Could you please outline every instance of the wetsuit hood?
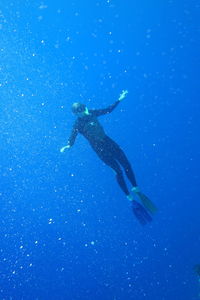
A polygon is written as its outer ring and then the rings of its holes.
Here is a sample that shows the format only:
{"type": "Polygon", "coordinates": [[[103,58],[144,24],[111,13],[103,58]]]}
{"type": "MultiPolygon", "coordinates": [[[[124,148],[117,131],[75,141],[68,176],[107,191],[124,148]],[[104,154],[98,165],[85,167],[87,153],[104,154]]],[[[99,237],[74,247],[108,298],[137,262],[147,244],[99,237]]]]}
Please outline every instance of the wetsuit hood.
{"type": "Polygon", "coordinates": [[[86,105],[78,102],[74,103],[73,102],[72,108],[72,112],[75,114],[83,113],[85,111],[86,107],[86,105]]]}

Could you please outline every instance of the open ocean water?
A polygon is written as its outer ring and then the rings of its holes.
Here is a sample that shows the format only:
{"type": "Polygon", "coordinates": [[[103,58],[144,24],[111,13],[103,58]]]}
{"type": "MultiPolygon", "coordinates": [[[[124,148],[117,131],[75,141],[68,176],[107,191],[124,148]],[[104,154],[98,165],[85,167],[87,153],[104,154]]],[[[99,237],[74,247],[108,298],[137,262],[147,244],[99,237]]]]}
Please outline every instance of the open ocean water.
{"type": "Polygon", "coordinates": [[[171,300],[199,300],[200,280],[194,270],[194,265],[200,263],[200,149],[200,99],[200,2],[196,0],[137,1],[133,0],[18,0],[12,1],[0,0],[0,165],[1,169],[0,194],[0,300],[171,300]],[[82,136],[78,136],[74,147],[61,155],[60,148],[65,145],[75,119],[71,112],[71,103],[79,101],[84,103],[90,108],[104,108],[116,101],[124,88],[130,93],[111,114],[101,117],[100,121],[108,135],[122,147],[132,164],[140,187],[156,203],[158,210],[151,224],[143,227],[135,219],[128,201],[117,184],[112,170],[102,163],[82,136]]]}

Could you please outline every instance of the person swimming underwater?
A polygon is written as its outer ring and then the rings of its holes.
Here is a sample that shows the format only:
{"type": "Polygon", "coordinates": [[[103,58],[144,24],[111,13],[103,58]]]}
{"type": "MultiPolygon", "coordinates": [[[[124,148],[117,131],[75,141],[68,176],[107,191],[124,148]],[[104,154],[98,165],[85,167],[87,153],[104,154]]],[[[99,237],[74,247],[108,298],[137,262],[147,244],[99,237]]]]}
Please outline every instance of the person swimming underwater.
{"type": "Polygon", "coordinates": [[[127,158],[125,154],[118,144],[109,137],[106,134],[103,128],[99,122],[97,117],[111,113],[126,96],[129,92],[127,90],[123,90],[118,99],[115,103],[104,109],[99,109],[91,110],[86,107],[86,105],[78,102],[72,105],[72,112],[77,118],[75,122],[66,146],[62,147],[59,152],[63,153],[66,149],[70,149],[74,144],[78,133],[82,134],[88,141],[93,149],[101,160],[115,171],[117,181],[120,187],[132,204],[132,208],[135,215],[139,222],[144,225],[152,220],[151,214],[155,212],[156,208],[154,204],[150,201],[146,195],[141,192],[136,182],[135,176],[130,163],[127,158]],[[127,177],[132,185],[132,190],[139,198],[142,204],[135,200],[132,195],[128,190],[123,174],[121,167],[123,168],[127,177]]]}
{"type": "Polygon", "coordinates": [[[194,266],[194,270],[199,277],[200,279],[200,264],[197,264],[194,266]]]}

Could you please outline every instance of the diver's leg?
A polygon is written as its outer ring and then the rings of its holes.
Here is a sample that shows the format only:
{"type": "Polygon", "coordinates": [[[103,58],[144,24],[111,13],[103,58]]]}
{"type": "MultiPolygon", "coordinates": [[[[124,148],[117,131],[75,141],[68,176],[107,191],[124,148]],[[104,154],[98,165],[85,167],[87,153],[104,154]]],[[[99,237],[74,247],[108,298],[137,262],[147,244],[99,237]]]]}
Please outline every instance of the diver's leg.
{"type": "Polygon", "coordinates": [[[129,196],[130,193],[129,192],[123,176],[123,174],[119,164],[118,164],[116,160],[111,157],[106,157],[108,158],[102,158],[104,159],[101,158],[105,163],[106,164],[112,168],[115,172],[116,174],[116,178],[118,183],[120,187],[127,196],[129,196]]]}
{"type": "Polygon", "coordinates": [[[152,221],[152,218],[148,213],[143,206],[133,199],[132,195],[130,195],[125,182],[122,171],[118,163],[118,162],[113,159],[108,160],[110,161],[106,160],[103,161],[112,168],[116,173],[116,175],[117,181],[121,188],[124,192],[129,200],[131,201],[132,205],[132,209],[135,216],[139,222],[143,225],[147,224],[147,223],[152,221]]]}
{"type": "MultiPolygon", "coordinates": [[[[112,147],[114,150],[115,156],[114,156],[117,161],[121,164],[125,171],[127,176],[133,187],[132,186],[132,191],[137,195],[144,206],[149,212],[154,213],[158,210],[157,209],[153,202],[143,193],[142,193],[137,185],[137,184],[134,173],[132,169],[131,165],[122,149],[113,141],[112,142],[112,147]]],[[[131,196],[128,197],[131,199],[131,196]]]]}
{"type": "Polygon", "coordinates": [[[142,225],[144,225],[152,220],[151,216],[148,213],[143,206],[133,199],[132,195],[129,192],[123,176],[123,174],[119,164],[116,160],[115,158],[115,154],[116,152],[112,150],[113,151],[103,151],[100,155],[100,151],[98,154],[101,160],[105,162],[104,163],[111,167],[115,172],[116,174],[116,178],[119,185],[123,191],[126,195],[129,201],[130,200],[131,201],[133,212],[135,216],[142,225]]]}
{"type": "Polygon", "coordinates": [[[133,187],[137,187],[137,184],[135,176],[132,168],[131,165],[122,149],[117,145],[116,152],[116,158],[122,166],[124,169],[127,177],[131,183],[133,187]]]}

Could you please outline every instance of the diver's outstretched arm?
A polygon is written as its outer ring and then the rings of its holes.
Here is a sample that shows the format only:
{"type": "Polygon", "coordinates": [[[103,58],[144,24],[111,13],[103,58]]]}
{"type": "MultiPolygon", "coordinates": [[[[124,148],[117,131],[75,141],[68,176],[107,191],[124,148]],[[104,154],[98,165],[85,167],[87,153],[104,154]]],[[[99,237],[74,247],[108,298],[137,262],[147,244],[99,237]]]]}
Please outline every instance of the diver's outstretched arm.
{"type": "Polygon", "coordinates": [[[98,117],[99,116],[111,113],[117,106],[126,96],[128,93],[128,91],[127,90],[123,90],[119,97],[117,101],[116,101],[111,105],[108,107],[104,109],[89,110],[89,113],[91,113],[96,116],[98,117]]]}
{"type": "Polygon", "coordinates": [[[118,101],[122,101],[126,96],[128,94],[128,90],[123,90],[119,97],[118,101]]]}

